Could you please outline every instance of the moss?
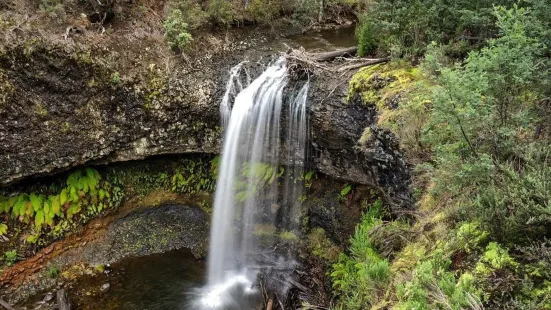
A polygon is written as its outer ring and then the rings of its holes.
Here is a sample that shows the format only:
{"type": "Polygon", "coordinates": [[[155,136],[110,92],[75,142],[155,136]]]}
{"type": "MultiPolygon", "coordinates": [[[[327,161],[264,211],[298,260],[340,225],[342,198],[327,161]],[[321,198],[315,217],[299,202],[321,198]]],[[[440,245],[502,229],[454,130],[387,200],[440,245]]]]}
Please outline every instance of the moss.
{"type": "Polygon", "coordinates": [[[105,266],[103,264],[99,264],[99,265],[94,266],[94,270],[98,273],[103,273],[105,269],[105,266]]]}
{"type": "Polygon", "coordinates": [[[363,132],[360,138],[359,143],[360,145],[365,146],[370,139],[371,139],[372,135],[372,131],[370,127],[366,127],[363,132]]]}
{"type": "Polygon", "coordinates": [[[393,262],[390,269],[394,272],[412,270],[420,259],[424,257],[427,252],[426,246],[418,242],[414,242],[406,245],[403,250],[399,253],[396,258],[393,262]]]}
{"type": "Polygon", "coordinates": [[[334,244],[331,240],[326,237],[324,229],[319,227],[312,230],[308,236],[308,245],[313,255],[318,257],[331,263],[335,263],[338,259],[341,252],[341,249],[334,244]]]}
{"type": "Polygon", "coordinates": [[[73,55],[73,59],[78,63],[88,65],[92,65],[94,62],[92,55],[90,50],[78,50],[80,51],[75,51],[73,55]]]}
{"type": "Polygon", "coordinates": [[[385,107],[385,101],[394,96],[411,88],[413,83],[421,79],[420,70],[403,61],[398,61],[387,64],[381,64],[362,69],[351,78],[349,86],[349,96],[355,93],[361,93],[366,103],[371,103],[375,104],[380,108],[385,107]]]}
{"type": "Polygon", "coordinates": [[[362,99],[365,104],[371,104],[376,106],[379,112],[378,125],[385,127],[391,130],[398,126],[397,121],[399,112],[398,108],[401,101],[414,89],[416,85],[422,78],[419,68],[414,67],[404,61],[396,61],[386,64],[379,64],[374,66],[361,69],[354,75],[350,81],[349,86],[348,100],[352,99],[356,94],[360,94],[362,99]]]}
{"type": "Polygon", "coordinates": [[[271,237],[275,236],[276,232],[276,229],[274,225],[268,224],[255,224],[253,232],[253,235],[257,237],[264,238],[271,237]]]}
{"type": "Polygon", "coordinates": [[[486,250],[476,265],[475,270],[476,273],[482,276],[487,276],[496,271],[505,268],[512,268],[514,269],[518,267],[518,263],[509,255],[508,251],[496,242],[492,242],[487,246],[486,250]]]}
{"type": "Polygon", "coordinates": [[[42,103],[38,102],[37,102],[34,107],[34,112],[41,116],[46,116],[48,114],[48,110],[46,109],[42,103]]]}
{"type": "Polygon", "coordinates": [[[298,241],[298,236],[292,231],[282,231],[279,236],[281,240],[288,242],[294,242],[298,241]]]}

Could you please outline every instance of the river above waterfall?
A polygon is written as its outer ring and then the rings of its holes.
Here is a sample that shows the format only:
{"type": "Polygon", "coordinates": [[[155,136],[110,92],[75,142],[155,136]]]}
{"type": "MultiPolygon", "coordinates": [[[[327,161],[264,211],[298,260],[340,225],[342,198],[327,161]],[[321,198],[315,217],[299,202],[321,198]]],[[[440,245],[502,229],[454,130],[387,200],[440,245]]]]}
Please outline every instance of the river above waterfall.
{"type": "Polygon", "coordinates": [[[299,47],[301,46],[305,49],[311,51],[328,51],[355,46],[357,43],[354,33],[355,31],[355,27],[347,27],[343,28],[327,30],[311,33],[290,36],[286,39],[290,40],[289,45],[293,47],[299,47]]]}

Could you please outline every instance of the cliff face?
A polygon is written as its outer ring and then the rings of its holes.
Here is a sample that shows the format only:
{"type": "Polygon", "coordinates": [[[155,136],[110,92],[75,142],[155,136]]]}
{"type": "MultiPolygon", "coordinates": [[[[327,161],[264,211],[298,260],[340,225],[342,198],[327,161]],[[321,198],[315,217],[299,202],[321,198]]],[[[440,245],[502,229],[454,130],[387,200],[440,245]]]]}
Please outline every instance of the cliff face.
{"type": "MultiPolygon", "coordinates": [[[[21,31],[12,31],[0,54],[0,83],[2,90],[0,107],[0,185],[7,185],[26,178],[53,173],[81,165],[133,160],[161,154],[218,153],[220,149],[219,103],[224,93],[229,69],[246,58],[252,76],[261,71],[264,64],[279,51],[284,50],[283,41],[269,31],[250,29],[203,35],[187,56],[180,56],[168,50],[162,38],[149,35],[140,40],[138,33],[124,34],[132,25],[120,26],[110,34],[70,27],[63,35],[55,28],[32,32],[37,26],[24,24],[21,31]]],[[[375,127],[376,109],[356,100],[346,100],[348,86],[341,77],[324,72],[315,74],[309,101],[309,113],[311,133],[311,162],[320,172],[343,180],[385,188],[391,194],[407,191],[408,172],[393,136],[375,127]],[[361,135],[371,126],[373,134],[367,143],[360,143],[361,135]]]]}

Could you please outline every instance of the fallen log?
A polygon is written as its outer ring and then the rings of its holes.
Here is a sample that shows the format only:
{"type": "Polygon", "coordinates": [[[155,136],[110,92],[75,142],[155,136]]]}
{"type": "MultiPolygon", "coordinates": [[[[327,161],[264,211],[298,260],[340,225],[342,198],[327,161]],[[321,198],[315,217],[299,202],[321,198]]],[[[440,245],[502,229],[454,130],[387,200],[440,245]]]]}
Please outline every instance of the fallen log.
{"type": "Polygon", "coordinates": [[[14,308],[13,308],[6,302],[1,299],[0,300],[0,305],[6,309],[7,310],[14,310],[14,308]]]}
{"type": "Polygon", "coordinates": [[[313,54],[312,56],[312,60],[320,62],[333,60],[338,57],[351,56],[355,55],[357,51],[357,47],[356,46],[348,48],[334,51],[330,52],[321,53],[313,54]]]}
{"type": "Polygon", "coordinates": [[[64,291],[66,290],[60,289],[62,290],[58,290],[56,294],[57,300],[58,309],[61,310],[70,310],[71,308],[71,306],[66,292],[64,291]]]}
{"type": "Polygon", "coordinates": [[[346,66],[341,67],[336,70],[339,72],[344,72],[342,71],[352,70],[360,68],[367,66],[383,63],[390,61],[390,58],[383,58],[379,59],[371,59],[365,62],[363,62],[346,66]]]}

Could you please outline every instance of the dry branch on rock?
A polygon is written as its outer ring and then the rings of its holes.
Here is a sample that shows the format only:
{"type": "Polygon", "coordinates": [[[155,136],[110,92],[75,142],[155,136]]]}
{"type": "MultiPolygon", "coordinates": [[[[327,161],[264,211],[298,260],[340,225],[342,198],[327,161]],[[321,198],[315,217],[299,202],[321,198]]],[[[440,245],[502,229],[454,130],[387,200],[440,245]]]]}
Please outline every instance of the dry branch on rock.
{"type": "Polygon", "coordinates": [[[14,308],[13,308],[6,302],[1,299],[0,300],[0,306],[1,306],[8,310],[14,310],[14,308]]]}
{"type": "Polygon", "coordinates": [[[343,72],[390,61],[390,58],[385,58],[365,59],[357,57],[352,58],[356,53],[357,47],[348,48],[330,52],[316,53],[312,53],[306,52],[303,48],[297,49],[291,49],[284,55],[289,61],[291,71],[301,71],[312,72],[316,69],[319,69],[332,72],[343,72]],[[342,59],[353,60],[358,63],[351,64],[343,63],[342,59]]]}

